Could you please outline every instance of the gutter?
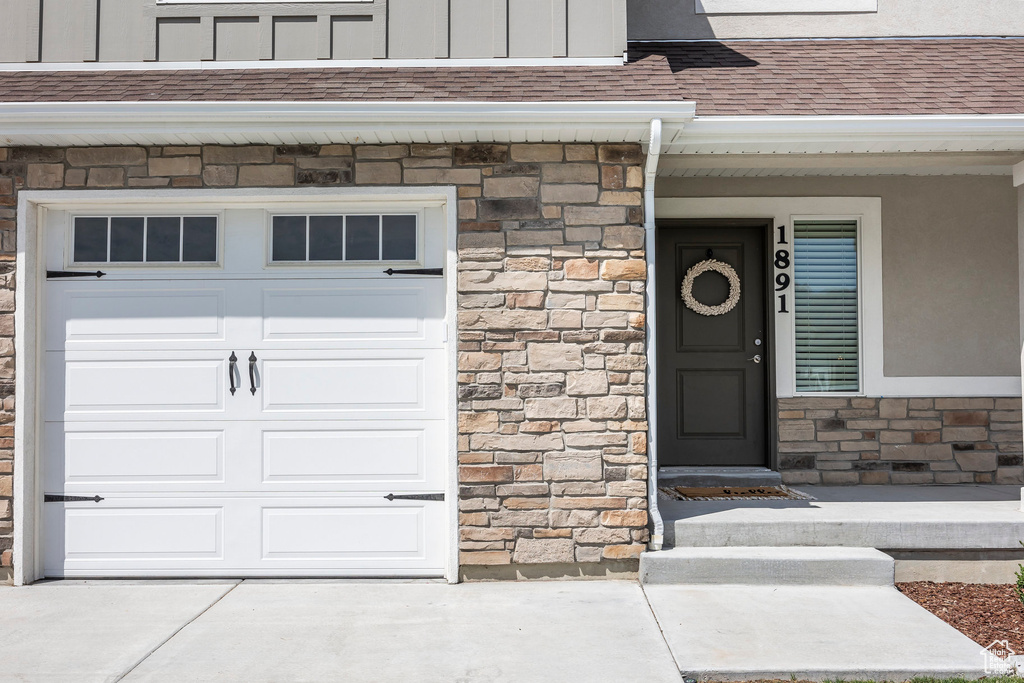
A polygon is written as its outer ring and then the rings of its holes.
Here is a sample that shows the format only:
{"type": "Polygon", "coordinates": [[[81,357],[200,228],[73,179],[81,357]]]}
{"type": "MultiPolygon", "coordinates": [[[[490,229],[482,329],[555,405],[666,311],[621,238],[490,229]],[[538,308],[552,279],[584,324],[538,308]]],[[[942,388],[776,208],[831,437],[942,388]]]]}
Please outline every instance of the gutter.
{"type": "Polygon", "coordinates": [[[645,256],[647,269],[645,286],[646,300],[647,408],[648,431],[647,442],[648,464],[648,511],[652,527],[652,532],[648,548],[653,551],[661,550],[664,542],[664,521],[660,512],[658,501],[657,416],[656,349],[656,324],[655,251],[656,244],[655,187],[661,150],[663,123],[659,117],[650,122],[650,141],[645,170],[644,201],[645,256]]]}
{"type": "Polygon", "coordinates": [[[680,128],[695,117],[695,102],[525,102],[409,101],[391,102],[309,101],[287,102],[134,101],[130,102],[30,102],[0,103],[0,145],[43,145],[278,144],[344,142],[354,144],[471,142],[570,141],[583,138],[593,142],[640,142],[652,115],[680,128]]]}

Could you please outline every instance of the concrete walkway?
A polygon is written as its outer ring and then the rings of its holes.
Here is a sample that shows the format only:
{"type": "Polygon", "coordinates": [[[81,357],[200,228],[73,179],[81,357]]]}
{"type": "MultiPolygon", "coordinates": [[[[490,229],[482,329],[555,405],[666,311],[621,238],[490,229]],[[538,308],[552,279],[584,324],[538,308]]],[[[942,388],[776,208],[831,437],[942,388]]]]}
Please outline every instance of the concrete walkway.
{"type": "Polygon", "coordinates": [[[5,682],[252,683],[404,682],[681,683],[681,671],[700,680],[803,677],[818,680],[861,677],[896,680],[918,674],[981,676],[981,648],[889,587],[639,585],[629,581],[499,583],[451,585],[436,582],[382,581],[248,581],[236,582],[147,582],[71,581],[0,590],[0,680],[5,682]]]}
{"type": "Polygon", "coordinates": [[[981,647],[891,587],[873,586],[645,585],[646,593],[681,671],[698,680],[736,681],[757,679],[850,680],[905,681],[917,676],[978,678],[985,674],[981,647]]]}

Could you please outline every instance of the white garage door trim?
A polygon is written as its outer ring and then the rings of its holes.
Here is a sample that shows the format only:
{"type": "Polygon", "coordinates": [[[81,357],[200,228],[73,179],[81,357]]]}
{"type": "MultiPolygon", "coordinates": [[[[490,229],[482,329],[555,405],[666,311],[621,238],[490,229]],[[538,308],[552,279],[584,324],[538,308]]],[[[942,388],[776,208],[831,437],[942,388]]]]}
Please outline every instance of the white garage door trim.
{"type": "Polygon", "coordinates": [[[399,201],[444,207],[446,255],[445,322],[449,331],[446,352],[446,503],[446,579],[453,583],[458,581],[457,432],[456,376],[457,344],[453,343],[456,326],[456,239],[457,235],[456,192],[452,187],[395,188],[334,188],[207,190],[26,191],[19,194],[17,234],[17,278],[15,324],[16,380],[15,394],[16,406],[14,449],[14,579],[16,585],[28,584],[43,576],[42,458],[37,456],[42,405],[41,396],[42,297],[44,280],[43,228],[46,210],[87,211],[108,205],[169,208],[187,203],[190,208],[208,208],[212,213],[227,208],[260,208],[276,211],[296,210],[311,203],[355,205],[399,201]]]}

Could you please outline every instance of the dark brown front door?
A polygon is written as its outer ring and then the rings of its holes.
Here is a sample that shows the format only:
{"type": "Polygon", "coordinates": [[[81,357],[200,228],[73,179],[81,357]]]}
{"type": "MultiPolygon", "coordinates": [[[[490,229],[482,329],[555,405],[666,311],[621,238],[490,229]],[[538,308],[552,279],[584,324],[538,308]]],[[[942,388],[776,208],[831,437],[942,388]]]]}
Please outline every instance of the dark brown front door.
{"type": "MultiPolygon", "coordinates": [[[[765,298],[766,242],[770,237],[769,224],[747,221],[658,226],[656,255],[658,315],[657,351],[659,465],[668,466],[769,466],[767,421],[769,361],[765,298]],[[681,286],[688,269],[709,257],[733,267],[740,279],[740,299],[734,309],[721,315],[706,316],[689,309],[681,298],[681,286]]],[[[713,307],[729,298],[729,280],[714,271],[700,275],[694,282],[693,293],[696,301],[713,307]]]]}

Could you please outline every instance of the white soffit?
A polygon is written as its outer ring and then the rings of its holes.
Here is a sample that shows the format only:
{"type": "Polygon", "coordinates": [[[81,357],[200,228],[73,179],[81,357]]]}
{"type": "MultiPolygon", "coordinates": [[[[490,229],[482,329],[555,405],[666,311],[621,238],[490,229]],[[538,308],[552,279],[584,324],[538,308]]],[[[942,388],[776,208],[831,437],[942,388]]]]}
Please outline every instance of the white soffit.
{"type": "Polygon", "coordinates": [[[799,176],[952,175],[1011,175],[1015,164],[1024,163],[1024,152],[995,152],[991,153],[909,153],[887,154],[732,154],[665,155],[659,167],[659,177],[744,177],[799,176]]]}
{"type": "Polygon", "coordinates": [[[682,127],[694,118],[694,102],[569,102],[539,103],[471,102],[384,102],[362,103],[317,102],[66,102],[62,103],[0,103],[0,145],[84,146],[88,145],[319,144],[473,143],[480,142],[642,142],[648,137],[652,118],[663,119],[670,141],[678,140],[682,127]]]}

